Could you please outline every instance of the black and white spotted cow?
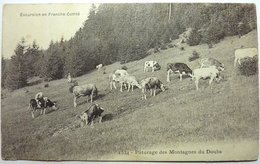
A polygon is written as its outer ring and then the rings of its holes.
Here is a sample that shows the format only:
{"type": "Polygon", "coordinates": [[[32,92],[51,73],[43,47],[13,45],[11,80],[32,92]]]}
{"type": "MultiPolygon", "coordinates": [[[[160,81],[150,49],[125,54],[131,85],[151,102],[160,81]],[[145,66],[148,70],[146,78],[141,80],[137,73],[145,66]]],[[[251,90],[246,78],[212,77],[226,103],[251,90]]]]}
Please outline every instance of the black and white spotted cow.
{"type": "Polygon", "coordinates": [[[155,69],[156,70],[160,70],[161,66],[159,65],[157,61],[145,61],[144,66],[144,72],[148,72],[150,67],[151,68],[153,73],[155,69]]]}
{"type": "Polygon", "coordinates": [[[170,82],[170,73],[179,73],[180,79],[181,82],[182,80],[182,75],[188,75],[192,77],[192,70],[184,63],[167,63],[167,82],[170,82]]]}

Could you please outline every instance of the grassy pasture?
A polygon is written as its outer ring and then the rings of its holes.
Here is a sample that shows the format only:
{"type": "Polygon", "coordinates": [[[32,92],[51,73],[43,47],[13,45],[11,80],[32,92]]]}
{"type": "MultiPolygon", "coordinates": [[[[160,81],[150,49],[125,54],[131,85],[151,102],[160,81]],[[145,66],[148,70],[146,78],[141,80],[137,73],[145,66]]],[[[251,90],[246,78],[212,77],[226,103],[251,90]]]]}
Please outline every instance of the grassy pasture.
{"type": "Polygon", "coordinates": [[[93,100],[105,109],[104,116],[102,124],[95,123],[93,127],[87,126],[81,127],[79,120],[76,115],[87,109],[91,104],[87,102],[85,97],[79,99],[77,108],[73,108],[73,96],[69,91],[67,79],[63,79],[49,82],[49,87],[44,87],[44,83],[26,87],[29,92],[25,93],[23,88],[10,93],[2,91],[4,97],[1,103],[2,158],[8,160],[22,159],[27,160],[87,160],[104,159],[123,150],[139,150],[164,145],[173,146],[185,144],[212,142],[247,141],[258,141],[259,127],[258,75],[248,77],[239,75],[237,69],[233,67],[234,53],[235,49],[243,47],[257,47],[257,33],[254,31],[241,38],[229,36],[209,50],[207,45],[191,46],[183,45],[185,51],[175,48],[168,49],[148,56],[141,60],[127,63],[128,72],[133,75],[139,80],[152,76],[158,77],[167,87],[166,92],[158,92],[156,96],[152,98],[147,92],[147,101],[141,100],[141,90],[136,88],[133,92],[122,92],[118,90],[109,90],[108,74],[122,67],[119,63],[105,66],[107,74],[96,70],[75,79],[81,84],[92,83],[96,84],[100,95],[93,100]],[[166,83],[166,63],[171,62],[184,62],[192,69],[199,67],[199,59],[191,62],[187,59],[192,53],[194,49],[200,54],[200,58],[205,57],[213,57],[224,63],[226,70],[221,74],[225,78],[218,84],[213,81],[211,90],[208,86],[208,80],[200,80],[198,92],[196,91],[194,82],[185,77],[181,82],[176,75],[170,75],[171,83],[166,83]],[[59,109],[55,111],[47,111],[46,116],[40,116],[39,112],[35,114],[36,118],[32,120],[30,112],[26,111],[30,99],[41,91],[53,101],[57,101],[59,109]],[[147,60],[157,60],[162,67],[159,71],[143,73],[143,63],[147,60]]]}

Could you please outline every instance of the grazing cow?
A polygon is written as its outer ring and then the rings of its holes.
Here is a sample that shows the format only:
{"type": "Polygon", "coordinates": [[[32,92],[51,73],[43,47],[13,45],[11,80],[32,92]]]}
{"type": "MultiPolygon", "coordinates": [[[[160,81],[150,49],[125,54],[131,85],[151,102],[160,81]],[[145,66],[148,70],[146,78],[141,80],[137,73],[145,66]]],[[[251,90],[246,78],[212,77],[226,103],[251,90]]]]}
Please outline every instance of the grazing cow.
{"type": "MultiPolygon", "coordinates": [[[[141,87],[138,83],[135,77],[130,75],[127,75],[123,78],[123,82],[126,84],[128,84],[128,91],[127,91],[128,93],[131,87],[132,87],[132,91],[133,91],[133,87],[136,86],[141,89],[141,87]]],[[[122,90],[122,85],[121,87],[121,92],[122,90]]]]}
{"type": "Polygon", "coordinates": [[[87,125],[91,123],[91,125],[92,125],[95,118],[98,117],[99,117],[99,123],[101,123],[102,119],[101,113],[102,114],[104,110],[104,109],[97,104],[92,104],[87,110],[83,112],[78,116],[81,120],[83,122],[87,125]]]}
{"type": "Polygon", "coordinates": [[[191,74],[192,76],[192,71],[186,64],[182,63],[167,63],[167,82],[170,82],[170,73],[179,73],[180,79],[181,82],[182,80],[182,75],[185,75],[186,74],[192,77],[191,74]]]}
{"type": "Polygon", "coordinates": [[[201,67],[200,68],[214,67],[220,71],[223,71],[224,69],[224,64],[223,64],[217,60],[213,58],[204,58],[200,60],[201,67]]]}
{"type": "Polygon", "coordinates": [[[34,99],[31,99],[29,104],[29,108],[28,106],[27,111],[30,107],[32,115],[32,118],[36,117],[34,115],[34,113],[37,109],[38,107],[41,111],[40,115],[41,114],[45,115],[46,111],[47,108],[52,107],[52,109],[57,110],[58,108],[55,103],[54,103],[49,99],[46,97],[44,97],[38,100],[39,102],[39,104],[36,103],[38,102],[34,99]],[[40,105],[40,106],[37,105],[41,104],[40,105]]]}
{"type": "MultiPolygon", "coordinates": [[[[98,95],[98,91],[95,84],[84,84],[86,85],[77,86],[79,85],[74,85],[70,86],[69,90],[72,94],[73,92],[74,98],[74,107],[78,106],[77,105],[77,99],[81,97],[82,96],[90,96],[91,102],[92,103],[93,96],[97,96],[98,95]]],[[[88,100],[87,101],[88,103],[88,100]]]]}
{"type": "Polygon", "coordinates": [[[209,83],[209,85],[210,87],[212,82],[215,78],[218,83],[221,78],[220,79],[220,74],[218,70],[218,69],[211,67],[207,68],[202,68],[194,69],[193,72],[193,81],[195,78],[195,83],[197,91],[198,89],[198,84],[200,79],[205,79],[210,78],[209,83]]]}
{"type": "Polygon", "coordinates": [[[68,79],[68,83],[72,83],[72,79],[70,74],[69,72],[67,77],[68,79]]]}
{"type": "Polygon", "coordinates": [[[96,66],[97,70],[99,71],[101,69],[103,65],[101,64],[100,64],[96,66]]]}
{"type": "Polygon", "coordinates": [[[116,87],[115,82],[119,82],[121,84],[121,88],[120,90],[122,93],[122,86],[124,83],[126,89],[126,86],[124,82],[124,77],[127,75],[129,75],[126,70],[116,70],[114,74],[110,73],[109,76],[110,86],[111,90],[113,87],[112,87],[113,85],[116,90],[116,87]]]}
{"type": "Polygon", "coordinates": [[[155,69],[158,69],[158,71],[161,67],[158,63],[157,61],[145,61],[144,66],[144,72],[148,72],[149,68],[153,69],[152,70],[153,73],[155,69]]]}
{"type": "Polygon", "coordinates": [[[156,89],[159,88],[163,91],[165,91],[165,87],[163,83],[158,79],[155,77],[148,77],[150,78],[143,79],[140,83],[142,90],[142,100],[145,99],[146,101],[146,93],[145,95],[146,89],[149,89],[150,91],[150,95],[153,96],[151,95],[155,96],[156,89]]]}
{"type": "Polygon", "coordinates": [[[241,66],[241,59],[246,58],[244,57],[249,57],[253,58],[254,56],[258,55],[258,49],[256,48],[247,48],[245,49],[237,49],[235,52],[235,53],[234,67],[236,67],[237,61],[241,66]]]}

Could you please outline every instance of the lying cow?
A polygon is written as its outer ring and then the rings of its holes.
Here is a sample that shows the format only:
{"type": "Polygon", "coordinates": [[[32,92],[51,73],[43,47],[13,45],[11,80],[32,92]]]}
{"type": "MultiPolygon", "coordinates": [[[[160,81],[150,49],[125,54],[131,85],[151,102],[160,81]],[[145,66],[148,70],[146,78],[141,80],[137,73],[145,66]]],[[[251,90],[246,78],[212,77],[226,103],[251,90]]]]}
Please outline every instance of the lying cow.
{"type": "MultiPolygon", "coordinates": [[[[74,97],[74,107],[78,106],[77,105],[77,99],[81,97],[82,96],[90,96],[91,104],[92,102],[93,96],[97,96],[98,95],[98,91],[95,84],[87,84],[79,86],[77,85],[71,85],[69,89],[70,92],[73,93],[74,97]]],[[[87,101],[88,103],[88,100],[87,101]]]]}
{"type": "Polygon", "coordinates": [[[182,63],[167,63],[167,82],[170,82],[170,73],[179,73],[180,79],[181,82],[182,80],[182,75],[185,75],[186,74],[190,76],[192,75],[192,71],[186,64],[182,63]]]}
{"type": "Polygon", "coordinates": [[[148,88],[150,91],[150,95],[153,96],[151,95],[155,96],[156,92],[157,87],[158,88],[162,90],[163,91],[165,91],[165,87],[163,83],[158,79],[155,77],[148,77],[150,78],[143,79],[140,83],[142,91],[142,100],[145,99],[146,101],[146,95],[145,93],[148,88]]]}
{"type": "Polygon", "coordinates": [[[129,75],[127,71],[125,70],[116,70],[114,74],[111,73],[109,74],[110,88],[113,89],[113,85],[116,90],[116,86],[115,84],[116,82],[120,83],[121,87],[120,91],[122,92],[122,86],[124,83],[126,89],[126,86],[124,82],[124,77],[128,75],[129,75]]]}
{"type": "Polygon", "coordinates": [[[104,109],[97,104],[92,104],[89,108],[78,116],[81,120],[81,121],[85,123],[85,125],[87,125],[91,123],[91,125],[92,125],[95,118],[98,117],[99,117],[99,122],[100,124],[102,120],[102,116],[101,115],[104,111],[104,109]]]}
{"type": "Polygon", "coordinates": [[[38,102],[34,99],[31,99],[29,104],[29,108],[28,106],[27,110],[30,109],[31,109],[32,117],[32,118],[36,117],[34,116],[34,112],[36,112],[37,108],[39,108],[41,111],[41,113],[39,113],[45,115],[47,107],[48,108],[53,108],[51,109],[56,110],[59,108],[55,105],[57,104],[51,101],[51,100],[46,97],[44,97],[40,99],[39,100],[40,107],[38,107],[37,103],[38,102]]]}
{"type": "Polygon", "coordinates": [[[102,67],[104,65],[100,64],[96,66],[96,69],[99,71],[102,67]]]}
{"type": "Polygon", "coordinates": [[[198,84],[200,79],[205,79],[210,78],[209,82],[209,86],[211,86],[211,84],[214,79],[218,82],[219,82],[220,78],[221,80],[220,75],[218,69],[211,67],[207,68],[202,68],[194,69],[193,72],[193,80],[195,80],[195,84],[197,91],[198,89],[198,84]]]}
{"type": "Polygon", "coordinates": [[[149,68],[153,69],[152,70],[153,73],[155,69],[159,70],[161,67],[158,63],[157,61],[145,61],[144,66],[144,72],[148,72],[149,68]]]}
{"type": "Polygon", "coordinates": [[[241,66],[241,59],[246,58],[244,57],[248,57],[252,58],[257,55],[258,55],[258,49],[256,48],[247,48],[245,49],[237,49],[235,52],[235,53],[234,67],[236,67],[237,61],[241,66]]]}
{"type": "Polygon", "coordinates": [[[213,58],[204,58],[200,60],[201,67],[199,68],[203,68],[214,67],[220,71],[223,71],[224,69],[224,64],[223,64],[217,60],[213,58]]]}

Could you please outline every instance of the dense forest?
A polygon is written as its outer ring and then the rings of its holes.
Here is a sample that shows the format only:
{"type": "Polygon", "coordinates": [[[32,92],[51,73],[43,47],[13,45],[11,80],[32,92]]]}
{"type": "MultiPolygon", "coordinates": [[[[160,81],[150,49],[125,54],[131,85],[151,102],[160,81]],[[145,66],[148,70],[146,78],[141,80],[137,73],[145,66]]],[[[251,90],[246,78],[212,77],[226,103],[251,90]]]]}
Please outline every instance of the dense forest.
{"type": "Polygon", "coordinates": [[[149,55],[148,50],[156,47],[167,48],[171,41],[179,38],[179,35],[190,27],[191,31],[186,43],[191,46],[202,44],[212,45],[218,42],[226,36],[238,35],[241,36],[257,28],[256,11],[256,7],[254,4],[218,3],[211,4],[193,3],[170,3],[155,3],[145,4],[129,3],[125,4],[101,4],[98,8],[93,4],[86,20],[81,28],[76,31],[74,36],[66,41],[62,36],[59,42],[50,41],[49,47],[45,50],[39,49],[39,46],[35,40],[32,45],[28,45],[22,37],[7,65],[7,60],[2,57],[2,79],[1,86],[12,90],[24,87],[28,84],[28,79],[37,76],[41,77],[45,80],[52,80],[64,78],[69,72],[74,77],[80,76],[94,69],[97,64],[101,63],[107,65],[119,61],[123,64],[135,60],[137,60],[149,55]]]}

